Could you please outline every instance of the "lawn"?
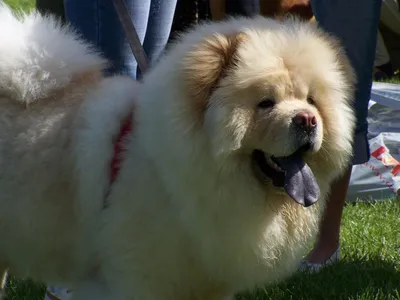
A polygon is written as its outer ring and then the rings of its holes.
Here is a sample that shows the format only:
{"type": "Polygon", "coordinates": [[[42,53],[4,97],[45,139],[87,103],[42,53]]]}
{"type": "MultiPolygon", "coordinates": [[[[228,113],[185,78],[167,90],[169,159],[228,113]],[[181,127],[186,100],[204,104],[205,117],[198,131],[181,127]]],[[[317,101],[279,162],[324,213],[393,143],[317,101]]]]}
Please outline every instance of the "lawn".
{"type": "Polygon", "coordinates": [[[14,9],[25,10],[23,11],[28,11],[34,7],[36,2],[36,0],[4,0],[4,2],[14,9]]]}
{"type": "MultiPolygon", "coordinates": [[[[334,299],[365,300],[369,299],[380,300],[400,299],[400,200],[388,200],[369,204],[361,203],[349,204],[345,206],[343,221],[341,240],[343,260],[338,264],[325,269],[321,273],[312,275],[301,273],[295,274],[292,278],[281,284],[266,287],[260,290],[239,295],[237,300],[263,300],[272,299],[276,300],[285,299],[307,300],[334,299]]],[[[30,300],[43,299],[44,287],[40,284],[27,280],[19,280],[12,277],[7,286],[7,300],[30,300]]],[[[34,6],[34,0],[3,0],[14,8],[28,10],[34,6]]]]}
{"type": "MultiPolygon", "coordinates": [[[[265,300],[269,299],[280,300],[292,299],[299,300],[334,300],[338,299],[365,300],[369,299],[380,300],[400,299],[400,200],[388,200],[369,204],[361,203],[349,204],[345,206],[341,239],[343,259],[339,264],[329,267],[318,274],[312,275],[302,273],[296,274],[292,278],[281,284],[267,287],[258,291],[237,296],[237,300],[265,300]]],[[[32,300],[43,299],[43,286],[27,281],[11,279],[7,288],[8,300],[32,300]]]]}
{"type": "Polygon", "coordinates": [[[321,273],[312,275],[302,273],[294,275],[290,280],[275,286],[270,286],[257,292],[238,297],[241,300],[265,300],[269,299],[280,300],[289,299],[306,300],[366,299],[400,299],[400,200],[388,200],[369,204],[361,203],[349,204],[345,206],[341,237],[342,261],[338,264],[325,269],[321,273]]]}

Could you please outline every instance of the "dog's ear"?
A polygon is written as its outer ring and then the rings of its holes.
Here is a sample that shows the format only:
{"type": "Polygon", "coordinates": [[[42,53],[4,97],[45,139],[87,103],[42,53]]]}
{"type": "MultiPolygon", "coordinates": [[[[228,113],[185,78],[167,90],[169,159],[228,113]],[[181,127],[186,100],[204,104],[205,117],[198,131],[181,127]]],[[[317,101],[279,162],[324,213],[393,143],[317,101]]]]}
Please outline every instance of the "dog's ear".
{"type": "Polygon", "coordinates": [[[216,33],[193,46],[192,50],[187,54],[183,60],[183,79],[185,82],[186,93],[190,100],[194,113],[198,115],[200,122],[207,107],[207,101],[212,92],[229,69],[237,60],[237,50],[240,44],[247,39],[246,33],[237,33],[229,35],[224,35],[216,33]]]}

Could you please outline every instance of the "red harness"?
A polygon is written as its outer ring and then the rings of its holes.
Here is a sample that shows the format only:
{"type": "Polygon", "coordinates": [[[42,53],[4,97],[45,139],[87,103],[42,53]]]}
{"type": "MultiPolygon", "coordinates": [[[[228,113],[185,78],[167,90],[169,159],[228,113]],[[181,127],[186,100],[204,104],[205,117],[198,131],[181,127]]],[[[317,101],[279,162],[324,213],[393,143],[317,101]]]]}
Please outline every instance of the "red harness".
{"type": "Polygon", "coordinates": [[[115,181],[116,180],[120,170],[122,162],[123,162],[123,155],[126,138],[127,135],[132,132],[133,124],[132,125],[133,114],[130,114],[122,123],[120,131],[116,141],[114,145],[114,151],[110,167],[111,167],[110,182],[110,187],[115,181]]]}

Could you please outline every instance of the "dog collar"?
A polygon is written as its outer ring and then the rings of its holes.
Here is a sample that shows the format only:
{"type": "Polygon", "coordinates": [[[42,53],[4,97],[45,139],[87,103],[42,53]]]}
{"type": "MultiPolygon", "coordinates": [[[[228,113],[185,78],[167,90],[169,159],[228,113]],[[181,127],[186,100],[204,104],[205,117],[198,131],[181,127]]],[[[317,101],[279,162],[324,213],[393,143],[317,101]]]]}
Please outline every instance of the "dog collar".
{"type": "Polygon", "coordinates": [[[133,114],[131,113],[126,119],[122,121],[120,131],[114,144],[113,154],[112,159],[110,165],[110,176],[109,185],[103,201],[103,210],[110,206],[109,205],[108,197],[113,183],[115,182],[119,174],[124,157],[125,144],[127,135],[132,132],[133,126],[133,114]]]}
{"type": "Polygon", "coordinates": [[[110,167],[111,167],[110,182],[110,187],[114,183],[117,178],[124,158],[123,155],[126,138],[128,134],[132,132],[133,124],[133,114],[131,113],[122,123],[119,134],[114,145],[114,149],[110,167]]]}

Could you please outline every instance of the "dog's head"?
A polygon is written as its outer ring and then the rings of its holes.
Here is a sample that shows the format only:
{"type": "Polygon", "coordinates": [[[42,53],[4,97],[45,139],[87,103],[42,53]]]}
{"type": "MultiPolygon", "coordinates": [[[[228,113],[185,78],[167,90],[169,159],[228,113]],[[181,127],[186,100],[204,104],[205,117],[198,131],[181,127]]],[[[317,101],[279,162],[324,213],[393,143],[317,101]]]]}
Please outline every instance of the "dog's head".
{"type": "Polygon", "coordinates": [[[201,128],[206,131],[215,159],[235,158],[243,162],[244,157],[249,158],[248,163],[259,183],[269,188],[285,187],[286,191],[297,201],[306,206],[310,205],[318,199],[318,194],[304,195],[305,191],[297,189],[295,185],[303,185],[310,189],[317,188],[313,173],[319,177],[328,178],[338,175],[348,163],[351,156],[354,124],[354,116],[351,108],[354,80],[353,72],[340,46],[333,38],[322,32],[313,24],[304,23],[291,19],[285,20],[281,23],[262,18],[251,21],[244,21],[239,28],[228,33],[212,33],[193,45],[183,60],[183,77],[191,111],[190,115],[195,125],[193,130],[201,128]],[[303,193],[303,199],[298,198],[298,193],[303,193]]]}

